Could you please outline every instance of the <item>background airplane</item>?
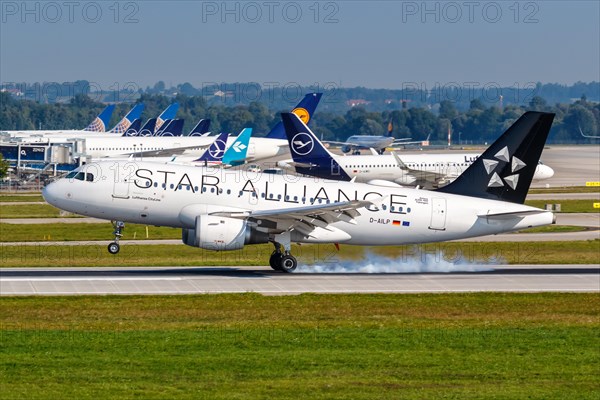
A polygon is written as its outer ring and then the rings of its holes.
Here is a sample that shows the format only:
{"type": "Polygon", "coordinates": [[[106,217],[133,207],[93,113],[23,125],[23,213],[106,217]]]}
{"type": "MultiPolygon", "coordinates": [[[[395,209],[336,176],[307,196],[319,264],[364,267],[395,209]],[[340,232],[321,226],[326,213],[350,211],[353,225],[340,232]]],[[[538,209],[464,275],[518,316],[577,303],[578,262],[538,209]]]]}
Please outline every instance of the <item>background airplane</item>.
{"type": "MultiPolygon", "coordinates": [[[[345,180],[353,179],[359,182],[367,182],[380,185],[391,185],[396,184],[408,186],[417,186],[429,188],[442,186],[454,180],[474,163],[480,155],[476,153],[457,153],[421,154],[403,155],[403,160],[394,153],[387,155],[358,155],[338,156],[328,151],[308,127],[306,131],[301,133],[287,132],[292,159],[278,162],[278,166],[289,169],[294,167],[297,173],[328,179],[345,180]]],[[[554,172],[551,168],[540,163],[536,168],[533,179],[546,179],[552,177],[554,172]]]]}

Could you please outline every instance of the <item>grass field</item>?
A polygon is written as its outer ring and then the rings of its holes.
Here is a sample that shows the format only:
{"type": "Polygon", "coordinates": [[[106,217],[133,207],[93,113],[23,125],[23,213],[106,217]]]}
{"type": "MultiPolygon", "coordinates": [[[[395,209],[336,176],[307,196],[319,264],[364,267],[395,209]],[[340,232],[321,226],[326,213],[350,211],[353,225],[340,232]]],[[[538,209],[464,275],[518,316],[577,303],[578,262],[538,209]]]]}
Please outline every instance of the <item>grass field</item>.
{"type": "Polygon", "coordinates": [[[37,202],[44,201],[43,197],[39,194],[30,194],[26,195],[12,194],[0,194],[0,202],[37,202]]]}
{"type": "Polygon", "coordinates": [[[528,192],[530,194],[541,194],[550,193],[548,194],[557,193],[600,193],[600,186],[570,186],[566,187],[562,187],[540,188],[530,188],[528,192]]]}
{"type": "Polygon", "coordinates": [[[4,298],[0,299],[0,378],[3,399],[85,399],[124,398],[244,399],[263,398],[308,399],[479,398],[596,399],[600,396],[600,299],[598,294],[486,294],[372,295],[312,295],[265,297],[256,294],[154,297],[96,297],[4,298]]]}
{"type": "MultiPolygon", "coordinates": [[[[106,223],[87,223],[71,224],[63,223],[41,224],[0,224],[0,242],[54,241],[95,240],[112,240],[114,227],[107,220],[106,223]]],[[[149,226],[127,223],[123,233],[123,239],[146,239],[146,231],[148,234],[148,239],[181,239],[181,229],[162,227],[149,226]]]]}
{"type": "Polygon", "coordinates": [[[557,233],[564,232],[562,233],[571,232],[578,232],[587,230],[587,228],[582,226],[560,225],[547,225],[549,226],[544,226],[526,229],[518,232],[519,233],[557,233]]]}
{"type": "Polygon", "coordinates": [[[69,217],[79,217],[76,215],[66,213],[48,204],[29,204],[25,205],[2,205],[0,208],[0,218],[46,218],[69,217]]]}
{"type": "Polygon", "coordinates": [[[557,200],[550,199],[546,200],[526,200],[525,204],[531,206],[544,209],[545,204],[561,204],[561,213],[596,213],[600,212],[600,209],[592,207],[596,201],[592,200],[557,200]]]}
{"type": "MultiPolygon", "coordinates": [[[[415,246],[401,246],[369,247],[342,245],[338,253],[333,245],[292,245],[292,252],[301,264],[335,264],[343,260],[367,259],[370,254],[391,258],[401,266],[418,262],[429,265],[436,263],[464,263],[555,264],[600,264],[600,240],[589,241],[516,243],[512,242],[464,242],[438,243],[415,246]]],[[[98,267],[121,266],[246,266],[263,266],[268,264],[268,258],[274,248],[270,245],[259,245],[247,246],[238,251],[219,252],[209,251],[182,245],[123,245],[119,254],[115,256],[108,253],[105,245],[91,244],[74,246],[53,245],[17,246],[1,245],[0,267],[98,267]]]]}

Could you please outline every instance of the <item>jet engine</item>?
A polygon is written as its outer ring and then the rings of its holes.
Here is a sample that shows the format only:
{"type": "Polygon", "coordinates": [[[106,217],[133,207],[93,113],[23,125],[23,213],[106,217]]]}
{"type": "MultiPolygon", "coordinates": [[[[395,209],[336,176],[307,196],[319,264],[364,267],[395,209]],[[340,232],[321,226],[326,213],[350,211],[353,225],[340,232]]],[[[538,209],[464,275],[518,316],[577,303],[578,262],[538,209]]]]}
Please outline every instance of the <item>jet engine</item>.
{"type": "Polygon", "coordinates": [[[415,186],[417,181],[416,177],[410,174],[403,174],[397,178],[394,179],[394,182],[404,186],[415,186]]]}
{"type": "Polygon", "coordinates": [[[348,153],[353,149],[349,146],[345,145],[341,147],[341,151],[344,153],[348,153]]]}
{"type": "Polygon", "coordinates": [[[230,250],[237,250],[243,248],[245,244],[268,243],[268,237],[267,233],[257,231],[248,225],[248,221],[232,218],[203,214],[196,217],[194,229],[182,229],[182,240],[184,244],[209,250],[221,251],[230,250]]]}

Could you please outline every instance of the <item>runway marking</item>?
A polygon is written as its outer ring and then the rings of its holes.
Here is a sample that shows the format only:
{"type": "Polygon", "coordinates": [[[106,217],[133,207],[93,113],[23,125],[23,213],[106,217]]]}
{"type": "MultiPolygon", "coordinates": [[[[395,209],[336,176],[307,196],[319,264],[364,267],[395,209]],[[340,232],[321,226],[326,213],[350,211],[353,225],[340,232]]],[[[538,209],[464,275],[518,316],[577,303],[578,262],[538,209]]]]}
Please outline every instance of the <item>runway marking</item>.
{"type": "Polygon", "coordinates": [[[71,278],[39,277],[5,278],[0,277],[0,282],[64,282],[97,281],[181,281],[186,279],[182,277],[165,277],[161,278],[147,277],[99,277],[79,278],[75,277],[71,278]]]}

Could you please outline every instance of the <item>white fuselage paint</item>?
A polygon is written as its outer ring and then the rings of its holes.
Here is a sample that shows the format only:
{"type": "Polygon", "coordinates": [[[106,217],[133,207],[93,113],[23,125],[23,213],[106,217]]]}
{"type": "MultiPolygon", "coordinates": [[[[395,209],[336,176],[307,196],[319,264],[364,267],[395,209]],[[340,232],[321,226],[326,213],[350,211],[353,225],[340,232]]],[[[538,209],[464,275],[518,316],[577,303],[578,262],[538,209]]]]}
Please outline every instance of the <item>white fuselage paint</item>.
{"type": "MultiPolygon", "coordinates": [[[[375,180],[385,180],[407,185],[411,184],[411,178],[420,178],[417,174],[401,169],[393,155],[386,154],[384,155],[358,155],[336,156],[335,159],[351,178],[356,177],[357,182],[369,182],[375,180]]],[[[398,154],[401,161],[410,169],[439,174],[444,176],[444,180],[451,181],[455,179],[467,169],[481,154],[473,153],[460,153],[448,154],[441,153],[437,154],[398,154]]],[[[554,171],[550,167],[540,163],[536,168],[533,179],[538,180],[548,179],[554,175],[554,171]]],[[[279,161],[279,166],[289,169],[293,168],[292,160],[279,161]]]]}
{"type": "MultiPolygon", "coordinates": [[[[124,137],[109,133],[96,133],[77,131],[82,133],[64,137],[59,135],[37,136],[26,137],[19,139],[19,143],[52,144],[64,144],[76,139],[81,139],[84,143],[84,154],[94,160],[104,158],[127,157],[131,154],[144,152],[159,151],[163,154],[173,148],[174,153],[180,153],[177,149],[186,148],[183,153],[192,156],[197,154],[201,155],[208,146],[215,140],[216,136],[196,137],[183,136],[175,137],[124,137]]],[[[248,147],[247,161],[255,161],[274,157],[289,152],[287,140],[251,137],[248,147]]],[[[237,136],[229,136],[226,146],[230,146],[236,140],[237,136]]]]}
{"type": "Polygon", "coordinates": [[[311,205],[350,200],[372,200],[374,205],[357,210],[362,214],[355,218],[355,224],[341,221],[328,225],[345,233],[345,240],[308,237],[294,241],[311,243],[336,241],[359,245],[393,245],[444,241],[499,233],[550,224],[554,218],[552,213],[523,205],[423,190],[396,187],[392,188],[359,183],[331,181],[309,178],[264,174],[213,168],[203,168],[146,162],[118,163],[105,161],[82,166],[80,170],[92,174],[93,182],[64,178],[50,184],[43,191],[45,199],[51,204],[61,209],[90,217],[136,223],[192,229],[194,219],[184,214],[184,210],[195,210],[199,213],[221,211],[230,209],[251,211],[266,210],[279,210],[284,217],[286,210],[311,205]],[[499,219],[485,217],[490,214],[529,211],[535,213],[499,219]]]}

